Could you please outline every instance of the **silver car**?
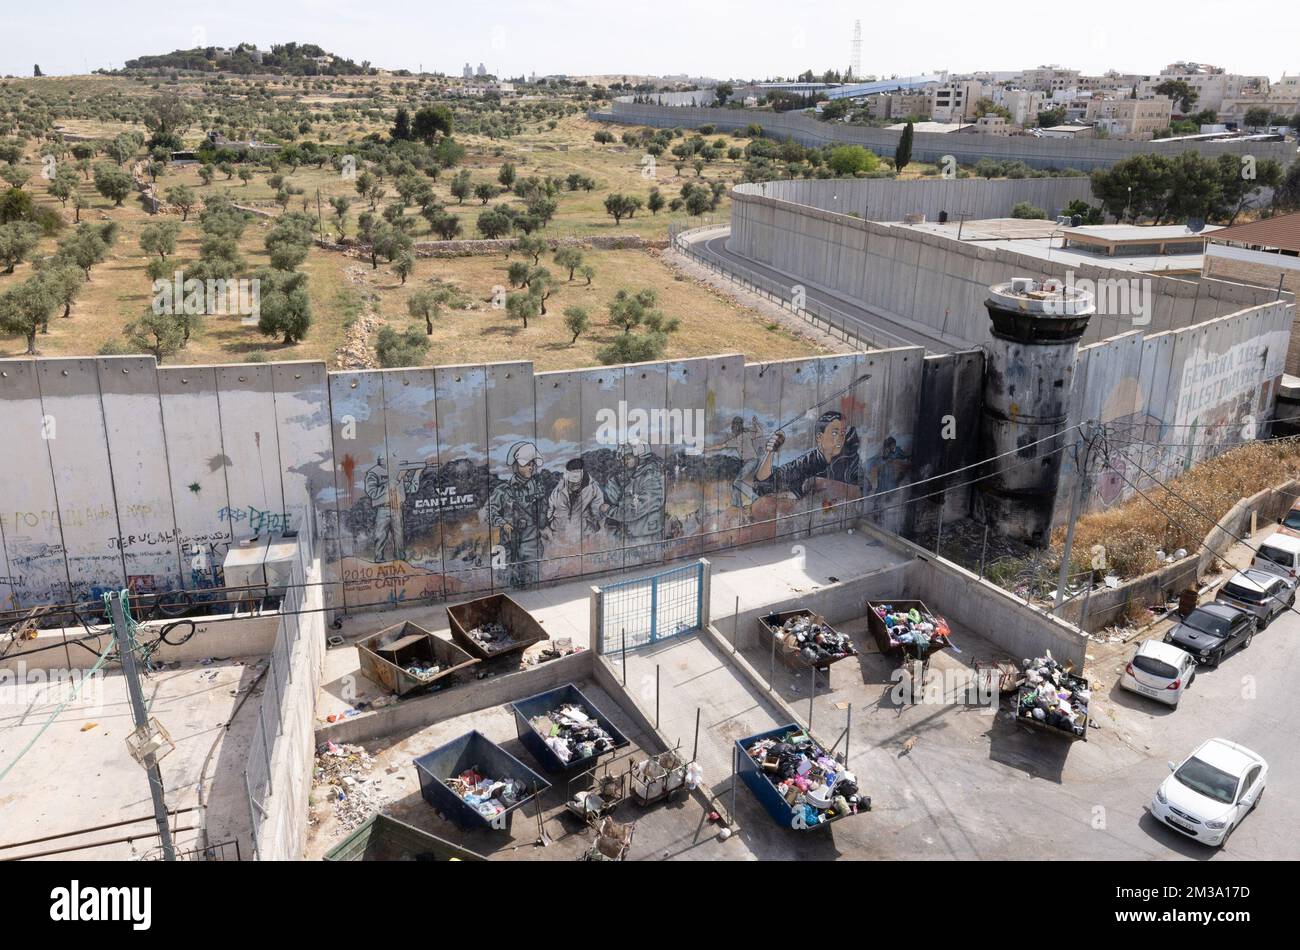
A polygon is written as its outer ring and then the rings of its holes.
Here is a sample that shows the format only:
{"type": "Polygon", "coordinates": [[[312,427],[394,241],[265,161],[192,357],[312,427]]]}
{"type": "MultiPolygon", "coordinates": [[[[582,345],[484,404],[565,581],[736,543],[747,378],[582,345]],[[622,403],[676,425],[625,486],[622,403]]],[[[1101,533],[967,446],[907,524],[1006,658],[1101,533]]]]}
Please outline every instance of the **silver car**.
{"type": "Polygon", "coordinates": [[[1216,594],[1216,601],[1230,605],[1253,615],[1258,619],[1260,629],[1264,628],[1278,615],[1294,605],[1297,591],[1282,577],[1271,572],[1249,568],[1237,573],[1224,584],[1216,594]]]}

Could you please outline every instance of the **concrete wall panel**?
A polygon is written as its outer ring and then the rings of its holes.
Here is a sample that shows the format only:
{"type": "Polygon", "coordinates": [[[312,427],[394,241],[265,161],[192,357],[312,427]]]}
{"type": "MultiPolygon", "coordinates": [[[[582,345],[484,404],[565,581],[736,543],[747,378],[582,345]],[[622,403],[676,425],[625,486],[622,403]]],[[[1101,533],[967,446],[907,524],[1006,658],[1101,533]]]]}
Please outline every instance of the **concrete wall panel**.
{"type": "MultiPolygon", "coordinates": [[[[711,416],[707,406],[709,374],[717,358],[699,358],[666,363],[668,421],[675,430],[668,433],[671,440],[665,447],[665,534],[664,559],[669,560],[698,556],[703,552],[705,522],[717,493],[717,483],[709,471],[709,455],[705,450],[712,440],[708,427],[711,416]]],[[[725,431],[730,430],[730,420],[726,420],[725,431]]]]}
{"type": "Polygon", "coordinates": [[[178,534],[172,500],[172,492],[155,359],[149,357],[109,357],[98,360],[99,383],[120,533],[115,542],[120,546],[129,589],[142,593],[171,591],[182,587],[178,534]]]}
{"type": "Polygon", "coordinates": [[[120,589],[125,583],[124,564],[117,540],[121,533],[113,490],[113,482],[100,398],[97,365],[94,359],[40,360],[37,365],[43,409],[52,426],[48,443],[72,596],[77,599],[94,599],[107,590],[120,589]]]}
{"type": "Polygon", "coordinates": [[[491,589],[492,540],[488,518],[489,475],[486,367],[472,366],[435,367],[437,420],[439,436],[439,476],[445,488],[452,488],[442,512],[444,585],[448,599],[491,589]]]}
{"type": "MultiPolygon", "coordinates": [[[[582,456],[585,469],[607,495],[620,465],[618,454],[619,435],[616,421],[614,429],[610,430],[610,419],[617,420],[626,409],[623,366],[612,366],[579,371],[581,399],[582,456]]],[[[583,573],[595,573],[621,569],[623,565],[623,541],[615,526],[603,520],[600,530],[583,534],[583,573]]]]}
{"type": "Polygon", "coordinates": [[[165,442],[165,452],[171,484],[170,494],[182,567],[182,586],[189,591],[224,586],[223,561],[232,538],[226,477],[226,465],[216,384],[216,370],[212,367],[162,367],[156,372],[165,442]]]}
{"type": "Polygon", "coordinates": [[[582,540],[585,532],[598,532],[602,523],[603,489],[584,468],[568,467],[582,464],[582,390],[580,372],[565,371],[535,374],[534,379],[534,397],[537,447],[542,456],[547,483],[554,486],[547,500],[547,527],[543,535],[544,557],[541,567],[541,580],[545,582],[579,575],[582,571],[582,540]],[[566,471],[574,472],[575,484],[561,487],[566,471]]]}
{"type": "Polygon", "coordinates": [[[382,373],[384,434],[387,454],[388,490],[387,504],[394,523],[392,549],[385,567],[393,578],[386,593],[395,602],[429,603],[443,597],[443,547],[440,506],[447,493],[439,478],[441,472],[437,421],[435,372],[430,368],[392,370],[382,373]]]}
{"type": "Polygon", "coordinates": [[[288,528],[283,496],[274,391],[271,365],[244,364],[217,367],[217,380],[224,449],[227,460],[227,481],[233,537],[238,541],[264,534],[276,534],[288,528]]]}
{"type": "Polygon", "coordinates": [[[334,458],[334,493],[332,506],[326,506],[323,521],[328,521],[330,507],[335,511],[338,567],[344,604],[349,609],[385,602],[392,587],[391,554],[393,527],[387,475],[388,456],[384,407],[383,374],[376,372],[331,373],[329,380],[334,458]]]}
{"type": "Polygon", "coordinates": [[[491,364],[485,371],[489,458],[489,523],[493,537],[492,584],[494,588],[507,589],[534,586],[540,578],[549,497],[553,487],[543,463],[534,461],[532,465],[512,464],[512,459],[522,459],[536,451],[535,390],[532,363],[491,364]]]}
{"type": "Polygon", "coordinates": [[[7,360],[0,369],[0,394],[5,422],[6,463],[0,466],[0,538],[3,542],[6,559],[5,577],[0,582],[0,609],[35,606],[42,603],[67,601],[69,594],[68,577],[47,437],[50,433],[41,400],[36,360],[7,360]]]}

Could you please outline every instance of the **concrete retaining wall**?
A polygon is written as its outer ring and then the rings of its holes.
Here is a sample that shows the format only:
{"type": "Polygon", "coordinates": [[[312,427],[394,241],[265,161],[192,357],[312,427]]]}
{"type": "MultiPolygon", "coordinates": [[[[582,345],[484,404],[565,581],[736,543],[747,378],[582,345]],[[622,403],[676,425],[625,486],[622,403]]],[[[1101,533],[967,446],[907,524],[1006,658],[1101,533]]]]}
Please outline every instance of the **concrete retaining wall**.
{"type": "Polygon", "coordinates": [[[489,707],[498,706],[569,683],[589,678],[593,675],[593,652],[585,650],[519,671],[480,680],[471,677],[466,681],[431,694],[403,700],[340,722],[319,727],[315,732],[315,741],[318,746],[326,741],[361,744],[407,732],[417,731],[430,724],[489,707]]]}
{"type": "MultiPolygon", "coordinates": [[[[152,656],[160,663],[182,662],[191,663],[210,657],[260,657],[271,653],[279,621],[279,614],[269,613],[262,616],[231,619],[227,616],[195,619],[195,634],[186,642],[175,647],[163,642],[152,656]]],[[[20,663],[25,670],[81,669],[93,662],[91,654],[69,642],[86,636],[85,628],[75,628],[41,630],[35,639],[21,642],[0,661],[0,669],[18,670],[20,663]]],[[[153,640],[166,622],[150,621],[141,625],[137,635],[144,643],[153,640]]],[[[113,634],[109,629],[102,636],[82,641],[98,655],[113,634]]],[[[183,626],[169,635],[177,639],[188,634],[183,626]]]]}
{"type": "MultiPolygon", "coordinates": [[[[271,792],[262,799],[263,812],[257,814],[258,860],[300,860],[306,847],[316,744],[314,736],[316,699],[322,679],[326,638],[319,567],[306,577],[301,615],[296,618],[296,636],[286,659],[282,652],[278,657],[289,665],[293,675],[276,690],[268,683],[261,701],[277,698],[280,704],[280,732],[273,742],[270,753],[271,792]]],[[[276,676],[276,670],[272,669],[267,676],[276,676]]]]}
{"type": "MultiPolygon", "coordinates": [[[[1082,617],[1082,626],[1089,631],[1095,631],[1120,621],[1131,605],[1148,606],[1167,603],[1188,587],[1196,585],[1201,577],[1222,570],[1223,566],[1218,559],[1242,538],[1250,537],[1252,514],[1258,527],[1264,527],[1285,515],[1300,494],[1300,481],[1290,481],[1281,486],[1264,490],[1240,501],[1204,536],[1203,547],[1174,563],[1119,585],[1115,588],[1094,591],[1088,598],[1086,617],[1082,617]]],[[[1084,605],[1082,597],[1077,597],[1056,611],[1056,615],[1079,625],[1084,605]]]]}
{"type": "Polygon", "coordinates": [[[1012,594],[955,564],[918,552],[918,563],[907,573],[908,585],[900,596],[925,601],[930,608],[945,615],[954,627],[954,639],[961,648],[959,631],[964,627],[976,632],[1017,660],[1042,655],[1048,648],[1057,661],[1073,663],[1076,670],[1084,669],[1087,640],[1085,635],[1075,626],[1017,598],[1012,594]]]}
{"type": "MultiPolygon", "coordinates": [[[[997,161],[1018,160],[1033,168],[1089,171],[1110,166],[1132,155],[1152,152],[1169,156],[1195,150],[1210,158],[1224,154],[1273,158],[1285,165],[1295,159],[1295,144],[1275,142],[1174,142],[1162,144],[1101,139],[1051,139],[1022,136],[1007,137],[986,135],[915,132],[912,155],[915,161],[938,162],[950,154],[963,164],[974,164],[984,157],[997,161]]],[[[762,127],[765,136],[781,139],[789,137],[803,145],[859,144],[892,159],[901,132],[823,121],[799,112],[780,113],[744,108],[711,108],[633,103],[625,99],[614,99],[608,112],[591,112],[588,117],[600,121],[668,128],[696,128],[709,123],[724,132],[743,130],[753,123],[762,127]]]]}

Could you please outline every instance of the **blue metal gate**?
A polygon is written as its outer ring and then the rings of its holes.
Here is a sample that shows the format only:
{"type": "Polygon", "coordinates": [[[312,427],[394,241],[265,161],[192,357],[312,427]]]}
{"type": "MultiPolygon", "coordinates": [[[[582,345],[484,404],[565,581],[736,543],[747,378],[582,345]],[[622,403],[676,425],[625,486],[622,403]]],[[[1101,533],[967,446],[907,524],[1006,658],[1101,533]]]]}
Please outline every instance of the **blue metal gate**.
{"type": "Polygon", "coordinates": [[[597,589],[597,607],[595,613],[597,650],[602,653],[613,653],[645,645],[702,627],[705,621],[706,574],[709,562],[702,560],[646,577],[617,582],[597,589]]]}

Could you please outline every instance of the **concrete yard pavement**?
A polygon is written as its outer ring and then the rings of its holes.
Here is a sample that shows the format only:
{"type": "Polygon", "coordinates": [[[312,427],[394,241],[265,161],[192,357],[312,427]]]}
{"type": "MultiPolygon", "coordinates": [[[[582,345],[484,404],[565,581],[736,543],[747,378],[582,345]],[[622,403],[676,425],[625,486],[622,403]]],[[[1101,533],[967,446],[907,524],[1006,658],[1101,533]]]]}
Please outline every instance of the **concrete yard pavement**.
{"type": "MultiPolygon", "coordinates": [[[[35,742],[0,785],[0,845],[30,841],[132,819],[131,823],[12,848],[0,848],[0,860],[77,847],[50,859],[132,859],[154,852],[158,844],[147,774],[129,755],[124,741],[134,728],[125,682],[119,671],[88,680],[79,699],[69,705],[43,734],[37,735],[68,692],[28,684],[22,695],[5,698],[0,706],[0,766],[7,766],[35,738],[35,742]],[[102,844],[131,835],[136,840],[102,844]]],[[[252,859],[248,836],[249,807],[242,775],[256,721],[261,687],[252,686],[267,661],[255,658],[169,666],[144,678],[145,707],[165,725],[176,747],[160,761],[168,809],[195,808],[172,819],[173,835],[178,851],[199,846],[199,828],[206,820],[208,845],[237,838],[242,858],[252,859]]]]}
{"type": "MultiPolygon", "coordinates": [[[[737,608],[741,614],[842,581],[895,567],[907,561],[897,548],[885,544],[868,532],[849,530],[812,537],[787,540],[704,554],[711,564],[710,615],[721,629],[729,629],[737,608]]],[[[316,718],[323,720],[384,696],[385,692],[362,674],[354,642],[390,625],[410,621],[447,640],[451,636],[445,605],[427,605],[383,612],[351,615],[345,619],[342,632],[348,643],[328,650],[316,718]]],[[[578,580],[553,586],[511,592],[511,596],[543,625],[552,641],[567,636],[575,647],[589,649],[591,587],[649,575],[664,569],[664,565],[647,565],[602,578],[578,580]]],[[[537,646],[527,652],[531,659],[545,647],[537,646]]]]}

